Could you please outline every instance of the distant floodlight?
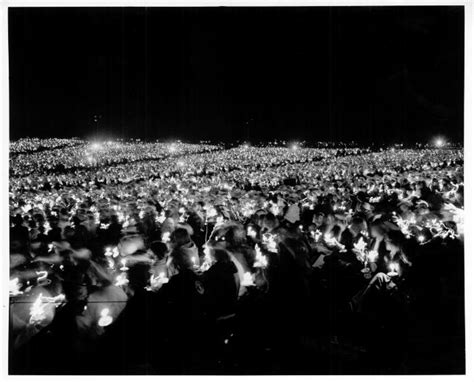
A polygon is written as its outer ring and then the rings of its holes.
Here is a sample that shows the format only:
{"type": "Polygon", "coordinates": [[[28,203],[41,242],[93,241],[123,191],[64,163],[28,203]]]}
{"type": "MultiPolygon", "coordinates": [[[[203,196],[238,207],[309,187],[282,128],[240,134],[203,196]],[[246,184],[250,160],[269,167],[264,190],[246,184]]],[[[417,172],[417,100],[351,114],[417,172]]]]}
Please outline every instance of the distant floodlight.
{"type": "Polygon", "coordinates": [[[173,153],[173,152],[177,152],[175,151],[177,150],[175,145],[172,144],[169,148],[169,151],[173,153]]]}
{"type": "Polygon", "coordinates": [[[436,147],[443,147],[445,143],[443,139],[441,138],[437,138],[439,139],[436,139],[435,143],[436,147]]]}
{"type": "Polygon", "coordinates": [[[245,143],[243,146],[244,149],[248,149],[250,147],[249,144],[245,143]]]}
{"type": "Polygon", "coordinates": [[[100,144],[96,142],[97,143],[93,143],[92,145],[92,149],[94,150],[98,150],[102,147],[101,146],[100,144]]]}
{"type": "Polygon", "coordinates": [[[298,148],[298,143],[297,145],[296,143],[292,145],[291,149],[294,151],[298,150],[299,146],[298,148]]]}

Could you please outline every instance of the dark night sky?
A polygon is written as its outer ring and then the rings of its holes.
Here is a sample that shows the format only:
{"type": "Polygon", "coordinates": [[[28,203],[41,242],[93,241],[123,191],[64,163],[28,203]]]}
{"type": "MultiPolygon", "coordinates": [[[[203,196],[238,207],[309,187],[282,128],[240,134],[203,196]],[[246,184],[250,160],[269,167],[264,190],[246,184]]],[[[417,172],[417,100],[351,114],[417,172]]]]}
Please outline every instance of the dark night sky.
{"type": "Polygon", "coordinates": [[[463,7],[397,7],[231,8],[9,8],[10,90],[10,139],[26,136],[92,137],[97,133],[92,115],[102,114],[99,124],[100,135],[117,137],[203,139],[221,140],[281,138],[285,139],[381,141],[424,141],[439,133],[456,141],[463,138],[464,12],[463,7]]]}

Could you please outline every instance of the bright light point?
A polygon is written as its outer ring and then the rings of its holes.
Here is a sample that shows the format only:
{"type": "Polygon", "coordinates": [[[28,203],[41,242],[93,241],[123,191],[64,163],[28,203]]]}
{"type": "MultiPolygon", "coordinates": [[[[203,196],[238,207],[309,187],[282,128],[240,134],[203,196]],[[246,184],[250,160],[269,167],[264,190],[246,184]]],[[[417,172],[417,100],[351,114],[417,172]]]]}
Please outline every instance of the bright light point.
{"type": "Polygon", "coordinates": [[[436,139],[435,143],[436,147],[442,147],[444,144],[444,140],[440,138],[436,139]]]}
{"type": "Polygon", "coordinates": [[[294,151],[298,150],[298,145],[297,144],[293,144],[291,148],[292,148],[293,152],[294,151]]]}
{"type": "Polygon", "coordinates": [[[177,151],[176,147],[175,145],[171,145],[169,148],[169,151],[172,152],[172,153],[177,151]]]}
{"type": "Polygon", "coordinates": [[[417,238],[420,243],[424,242],[425,241],[425,237],[423,235],[419,235],[418,238],[417,238]]]}
{"type": "Polygon", "coordinates": [[[244,149],[248,149],[249,148],[249,144],[244,144],[243,147],[244,149]]]}
{"type": "Polygon", "coordinates": [[[98,324],[99,326],[104,327],[105,327],[111,324],[113,320],[112,318],[109,314],[109,309],[105,308],[100,312],[100,318],[98,324]]]}
{"type": "Polygon", "coordinates": [[[95,150],[99,150],[101,147],[102,146],[98,143],[93,143],[92,145],[92,149],[95,150]]]}

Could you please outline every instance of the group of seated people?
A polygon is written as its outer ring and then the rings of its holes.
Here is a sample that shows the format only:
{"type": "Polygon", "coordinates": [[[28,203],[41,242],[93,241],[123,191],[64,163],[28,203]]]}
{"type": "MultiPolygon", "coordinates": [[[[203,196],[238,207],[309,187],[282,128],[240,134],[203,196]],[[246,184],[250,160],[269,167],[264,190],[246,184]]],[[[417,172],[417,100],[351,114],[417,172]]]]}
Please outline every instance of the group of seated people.
{"type": "Polygon", "coordinates": [[[400,159],[390,169],[390,161],[397,161],[392,152],[370,153],[360,151],[318,161],[304,160],[280,165],[293,167],[290,172],[283,170],[279,181],[268,180],[235,183],[228,178],[215,189],[210,180],[215,175],[183,175],[183,185],[187,176],[202,186],[183,190],[176,177],[116,185],[98,184],[77,188],[76,195],[48,188],[17,192],[11,198],[10,263],[10,368],[35,373],[203,373],[242,368],[250,372],[295,371],[310,354],[328,354],[320,343],[339,344],[342,338],[365,348],[371,357],[360,354],[357,363],[374,372],[409,363],[400,349],[402,339],[411,338],[409,324],[433,313],[443,303],[461,297],[463,266],[463,180],[459,152],[453,151],[443,163],[428,162],[435,156],[407,163],[400,159]],[[335,166],[342,165],[330,175],[310,173],[312,167],[335,166]],[[387,170],[377,169],[370,163],[378,159],[385,154],[387,170]],[[386,334],[392,350],[386,348],[386,334]],[[158,189],[167,181],[168,189],[158,189]]]}

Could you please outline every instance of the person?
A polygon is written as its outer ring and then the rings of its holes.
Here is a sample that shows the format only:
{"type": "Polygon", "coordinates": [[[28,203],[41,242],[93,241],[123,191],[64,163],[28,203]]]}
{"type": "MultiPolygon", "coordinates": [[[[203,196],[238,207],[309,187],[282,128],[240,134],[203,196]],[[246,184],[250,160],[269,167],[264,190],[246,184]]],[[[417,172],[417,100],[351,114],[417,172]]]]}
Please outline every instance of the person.
{"type": "Polygon", "coordinates": [[[168,257],[167,259],[168,249],[166,244],[160,241],[155,241],[150,244],[150,250],[156,259],[151,269],[152,274],[156,276],[161,275],[168,276],[168,268],[167,263],[168,257]]]}
{"type": "Polygon", "coordinates": [[[237,269],[226,250],[218,248],[215,248],[210,251],[214,263],[202,276],[202,280],[204,287],[204,296],[207,312],[211,317],[216,318],[230,315],[235,313],[240,283],[237,269]]]}
{"type": "Polygon", "coordinates": [[[180,261],[185,261],[184,256],[187,260],[193,267],[199,267],[200,263],[199,258],[199,252],[197,247],[191,239],[189,232],[184,228],[176,228],[173,232],[171,236],[171,254],[170,259],[175,262],[177,258],[180,261]]]}
{"type": "Polygon", "coordinates": [[[353,297],[350,303],[351,309],[359,311],[364,310],[373,311],[379,304],[378,308],[382,309],[379,303],[383,302],[383,306],[388,306],[395,298],[399,304],[405,291],[403,290],[404,282],[407,277],[407,273],[412,265],[412,263],[406,254],[405,247],[406,240],[403,234],[399,231],[390,231],[385,235],[385,240],[387,252],[378,263],[374,275],[369,284],[353,297]]]}
{"type": "Polygon", "coordinates": [[[193,356],[195,352],[195,345],[205,340],[201,337],[205,334],[201,329],[205,325],[204,302],[204,287],[195,271],[195,266],[186,248],[177,247],[171,253],[173,271],[168,283],[164,284],[158,292],[156,300],[160,307],[161,314],[156,322],[157,328],[167,328],[161,340],[162,346],[166,346],[166,367],[172,370],[183,370],[188,365],[192,364],[193,356]]]}

